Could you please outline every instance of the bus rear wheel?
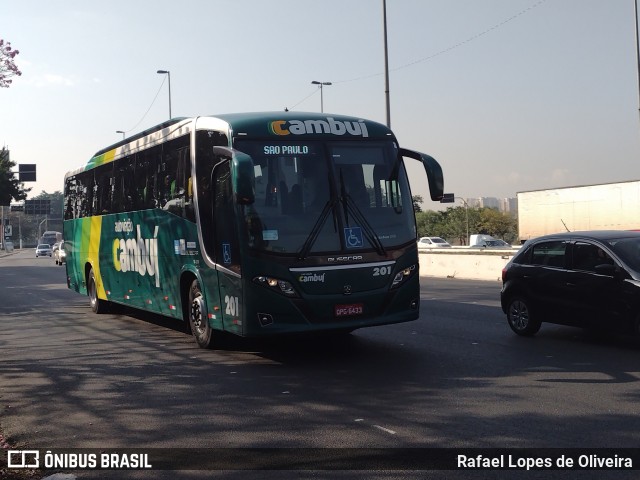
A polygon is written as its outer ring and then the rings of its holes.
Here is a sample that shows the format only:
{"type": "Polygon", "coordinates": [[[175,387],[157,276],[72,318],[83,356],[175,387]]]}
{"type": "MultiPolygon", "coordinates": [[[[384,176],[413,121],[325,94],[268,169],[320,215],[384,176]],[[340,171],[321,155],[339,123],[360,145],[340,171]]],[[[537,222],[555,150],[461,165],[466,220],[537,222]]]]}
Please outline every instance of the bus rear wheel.
{"type": "Polygon", "coordinates": [[[87,290],[89,298],[91,309],[94,313],[99,314],[105,313],[107,309],[107,302],[98,298],[97,287],[94,271],[93,269],[90,269],[87,282],[87,290]]]}
{"type": "Polygon", "coordinates": [[[213,348],[213,330],[209,324],[207,316],[207,310],[198,280],[193,280],[189,290],[189,324],[193,335],[198,345],[202,348],[213,348]]]}

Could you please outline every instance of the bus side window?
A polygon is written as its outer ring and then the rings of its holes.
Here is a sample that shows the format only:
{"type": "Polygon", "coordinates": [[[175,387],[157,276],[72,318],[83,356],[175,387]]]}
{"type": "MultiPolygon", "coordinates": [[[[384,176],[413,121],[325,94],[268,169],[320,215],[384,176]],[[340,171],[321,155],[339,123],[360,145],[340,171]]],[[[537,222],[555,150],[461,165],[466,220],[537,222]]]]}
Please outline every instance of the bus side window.
{"type": "Polygon", "coordinates": [[[76,208],[78,213],[77,217],[80,218],[90,215],[91,211],[92,199],[91,200],[93,177],[93,171],[80,173],[78,176],[78,186],[77,193],[78,197],[76,201],[76,208]]]}
{"type": "Polygon", "coordinates": [[[75,176],[66,179],[65,186],[65,199],[64,220],[69,220],[77,217],[75,209],[76,204],[78,195],[77,192],[77,180],[75,176]]]}
{"type": "Polygon", "coordinates": [[[143,152],[136,154],[134,180],[138,194],[139,202],[136,209],[145,209],[149,208],[147,198],[147,187],[150,174],[146,157],[143,152]]]}
{"type": "Polygon", "coordinates": [[[222,159],[215,156],[213,152],[213,146],[228,146],[228,139],[222,132],[212,131],[196,131],[196,138],[195,165],[195,176],[192,180],[193,184],[192,188],[195,201],[198,209],[202,235],[204,244],[204,248],[208,257],[215,259],[215,243],[213,218],[212,209],[213,205],[211,180],[213,166],[222,159]]]}
{"type": "Polygon", "coordinates": [[[114,178],[112,177],[113,171],[113,162],[95,168],[95,181],[93,185],[93,198],[92,215],[99,215],[106,214],[112,212],[112,204],[113,184],[114,178]]]}
{"type": "Polygon", "coordinates": [[[161,207],[176,215],[184,216],[187,171],[189,166],[190,150],[188,142],[189,137],[183,137],[172,141],[164,146],[163,164],[161,170],[163,179],[161,197],[161,207]]]}
{"type": "Polygon", "coordinates": [[[122,193],[121,191],[123,205],[122,206],[122,211],[137,210],[139,204],[138,191],[135,178],[135,157],[132,155],[121,160],[121,171],[123,175],[122,184],[122,193]]]}
{"type": "Polygon", "coordinates": [[[149,204],[149,208],[157,208],[161,207],[162,193],[161,189],[162,187],[164,173],[162,169],[163,168],[162,159],[162,146],[155,146],[148,150],[147,154],[150,167],[149,172],[147,200],[149,204]]]}
{"type": "Polygon", "coordinates": [[[239,252],[239,243],[235,219],[233,193],[231,183],[231,175],[229,161],[217,164],[212,173],[214,186],[213,199],[215,230],[215,255],[217,263],[237,273],[240,273],[239,252]]]}

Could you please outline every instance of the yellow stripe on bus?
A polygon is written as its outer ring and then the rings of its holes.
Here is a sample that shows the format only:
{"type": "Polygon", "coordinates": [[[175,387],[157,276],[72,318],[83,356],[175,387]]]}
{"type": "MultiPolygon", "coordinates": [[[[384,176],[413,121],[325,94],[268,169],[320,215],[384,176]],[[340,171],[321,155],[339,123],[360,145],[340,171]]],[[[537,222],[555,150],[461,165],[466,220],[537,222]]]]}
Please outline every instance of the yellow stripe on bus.
{"type": "Polygon", "coordinates": [[[100,271],[99,253],[101,232],[102,218],[101,216],[95,216],[91,218],[89,245],[88,252],[88,259],[94,270],[97,293],[98,298],[106,300],[107,296],[104,287],[100,271]]]}
{"type": "Polygon", "coordinates": [[[106,163],[113,161],[115,157],[116,149],[114,149],[107,152],[103,155],[103,164],[106,163]]]}

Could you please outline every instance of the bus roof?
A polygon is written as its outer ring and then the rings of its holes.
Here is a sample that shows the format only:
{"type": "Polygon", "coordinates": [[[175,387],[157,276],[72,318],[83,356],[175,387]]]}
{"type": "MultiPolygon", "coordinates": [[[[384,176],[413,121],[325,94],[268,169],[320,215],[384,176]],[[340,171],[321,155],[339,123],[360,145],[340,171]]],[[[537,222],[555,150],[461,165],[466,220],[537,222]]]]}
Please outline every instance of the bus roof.
{"type": "Polygon", "coordinates": [[[158,142],[180,130],[184,127],[188,132],[195,124],[198,129],[213,126],[226,129],[230,137],[284,139],[292,140],[301,136],[319,138],[362,138],[383,139],[395,138],[388,127],[380,123],[351,116],[312,112],[278,111],[276,112],[262,112],[234,113],[196,117],[177,117],[157,125],[111,145],[96,152],[84,167],[67,173],[66,177],[104,164],[127,152],[132,152],[158,142]]]}
{"type": "Polygon", "coordinates": [[[291,139],[298,135],[316,135],[323,138],[341,136],[341,137],[351,137],[388,138],[393,135],[389,128],[380,123],[352,116],[311,112],[305,112],[290,111],[286,112],[264,112],[224,114],[212,116],[228,123],[233,136],[242,136],[266,138],[276,138],[280,136],[287,136],[291,139]]]}
{"type": "Polygon", "coordinates": [[[186,119],[186,117],[177,117],[152,127],[130,137],[128,137],[95,153],[92,158],[94,158],[115,149],[119,147],[130,143],[136,140],[161,130],[167,127],[182,121],[186,119]]]}

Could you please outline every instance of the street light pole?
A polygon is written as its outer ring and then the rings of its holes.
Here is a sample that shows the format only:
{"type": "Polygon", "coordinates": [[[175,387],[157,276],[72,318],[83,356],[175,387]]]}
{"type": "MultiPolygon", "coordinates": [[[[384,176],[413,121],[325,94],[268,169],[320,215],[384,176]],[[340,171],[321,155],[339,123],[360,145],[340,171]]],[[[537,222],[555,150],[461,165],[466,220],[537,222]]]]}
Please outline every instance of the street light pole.
{"type": "Polygon", "coordinates": [[[171,86],[170,75],[170,71],[166,70],[158,70],[157,73],[160,74],[166,74],[168,79],[168,85],[169,105],[169,119],[173,118],[172,117],[171,104],[171,86]]]}
{"type": "Polygon", "coordinates": [[[41,234],[40,235],[42,224],[46,222],[47,222],[46,226],[45,227],[45,231],[46,231],[48,224],[47,219],[48,221],[48,217],[46,215],[45,218],[39,223],[38,228],[38,238],[37,242],[39,243],[40,242],[41,234]]]}
{"type": "Polygon", "coordinates": [[[115,132],[118,133],[122,134],[123,141],[125,138],[125,133],[126,132],[119,130],[115,132]]]}
{"type": "Polygon", "coordinates": [[[383,0],[383,20],[384,42],[384,56],[385,78],[385,89],[386,109],[386,113],[387,127],[390,128],[390,98],[389,77],[388,56],[387,33],[386,0],[383,0]]]}
{"type": "Polygon", "coordinates": [[[328,85],[332,85],[332,83],[330,82],[326,82],[312,81],[311,83],[315,85],[319,85],[321,96],[321,113],[323,113],[323,86],[328,85]]]}

